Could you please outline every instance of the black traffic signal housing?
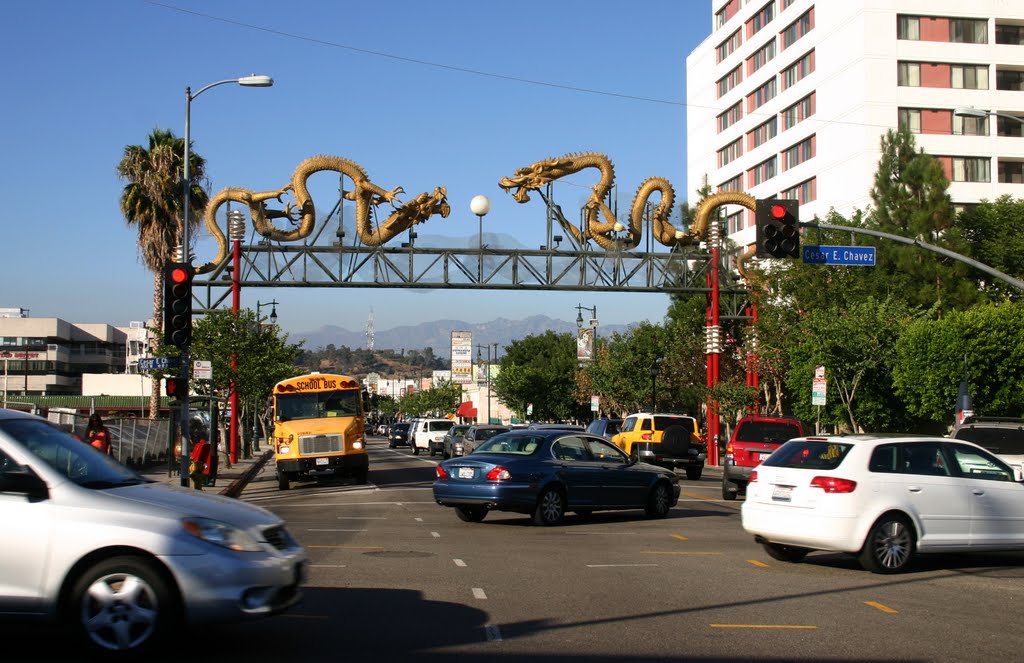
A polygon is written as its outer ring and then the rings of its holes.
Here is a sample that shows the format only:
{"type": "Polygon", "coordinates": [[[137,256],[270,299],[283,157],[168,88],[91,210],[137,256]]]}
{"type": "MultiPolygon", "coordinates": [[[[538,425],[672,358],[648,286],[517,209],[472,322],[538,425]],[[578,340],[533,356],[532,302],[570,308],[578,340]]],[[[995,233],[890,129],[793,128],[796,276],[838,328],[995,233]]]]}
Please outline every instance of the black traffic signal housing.
{"type": "Polygon", "coordinates": [[[190,263],[182,262],[168,262],[165,268],[164,277],[165,286],[164,297],[164,344],[183,348],[191,344],[192,328],[192,284],[194,276],[194,268],[190,263]]]}
{"type": "Polygon", "coordinates": [[[188,388],[188,379],[180,377],[169,377],[165,379],[165,392],[167,396],[173,400],[181,400],[187,392],[188,388]]]}
{"type": "Polygon", "coordinates": [[[799,201],[794,199],[769,198],[758,200],[755,213],[756,231],[756,258],[800,258],[799,201]]]}

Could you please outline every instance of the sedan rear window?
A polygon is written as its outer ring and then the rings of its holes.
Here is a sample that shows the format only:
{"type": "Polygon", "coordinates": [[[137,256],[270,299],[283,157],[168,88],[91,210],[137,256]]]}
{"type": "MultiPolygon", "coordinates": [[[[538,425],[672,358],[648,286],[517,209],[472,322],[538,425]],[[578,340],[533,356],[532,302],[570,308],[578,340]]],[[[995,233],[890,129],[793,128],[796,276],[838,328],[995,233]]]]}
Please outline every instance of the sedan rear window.
{"type": "Polygon", "coordinates": [[[853,445],[829,440],[802,440],[787,442],[763,461],[761,465],[778,467],[821,470],[829,470],[837,468],[841,463],[853,445]]]}
{"type": "Polygon", "coordinates": [[[475,450],[473,454],[486,453],[500,453],[505,454],[528,455],[535,453],[539,449],[545,438],[539,435],[535,436],[513,436],[501,434],[493,437],[482,444],[475,450]]]}

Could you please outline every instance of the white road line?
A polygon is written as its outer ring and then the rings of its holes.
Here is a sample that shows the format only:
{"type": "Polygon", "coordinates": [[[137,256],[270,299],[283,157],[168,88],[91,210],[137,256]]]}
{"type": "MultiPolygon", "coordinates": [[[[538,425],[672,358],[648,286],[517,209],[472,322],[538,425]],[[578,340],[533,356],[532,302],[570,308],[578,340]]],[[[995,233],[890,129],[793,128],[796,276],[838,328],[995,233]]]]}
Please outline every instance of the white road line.
{"type": "Polygon", "coordinates": [[[346,568],[346,565],[338,565],[318,564],[311,564],[310,566],[313,568],[346,568]]]}
{"type": "Polygon", "coordinates": [[[503,640],[502,639],[499,627],[497,625],[489,624],[485,626],[486,640],[499,642],[503,640]]]}
{"type": "Polygon", "coordinates": [[[453,562],[456,566],[461,567],[466,567],[467,565],[463,560],[459,559],[453,559],[453,562]]]}
{"type": "Polygon", "coordinates": [[[432,531],[431,533],[432,537],[436,538],[440,538],[440,534],[438,532],[432,531]]]}
{"type": "Polygon", "coordinates": [[[657,564],[589,564],[585,566],[588,568],[601,568],[624,567],[657,567],[657,564]]]}
{"type": "Polygon", "coordinates": [[[417,517],[413,519],[417,522],[423,522],[423,518],[417,517]]]}
{"type": "Polygon", "coordinates": [[[486,599],[487,597],[483,589],[481,588],[472,588],[472,593],[475,599],[486,599]]]}
{"type": "Polygon", "coordinates": [[[369,531],[366,529],[327,529],[315,528],[311,528],[306,531],[315,532],[364,532],[369,531]]]}

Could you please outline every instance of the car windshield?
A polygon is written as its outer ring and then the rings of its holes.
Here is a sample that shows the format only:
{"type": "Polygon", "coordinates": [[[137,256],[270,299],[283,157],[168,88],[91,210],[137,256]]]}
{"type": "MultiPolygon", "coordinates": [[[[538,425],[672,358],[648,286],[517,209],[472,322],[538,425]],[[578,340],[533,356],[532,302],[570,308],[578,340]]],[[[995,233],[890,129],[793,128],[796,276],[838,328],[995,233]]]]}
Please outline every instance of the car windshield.
{"type": "Polygon", "coordinates": [[[281,421],[330,417],[345,417],[358,416],[361,412],[361,392],[356,389],[286,394],[279,394],[276,398],[276,413],[281,421]]]}
{"type": "Polygon", "coordinates": [[[399,432],[407,432],[411,425],[407,423],[402,424],[396,424],[392,426],[395,430],[399,432]]]}
{"type": "Polygon", "coordinates": [[[800,431],[795,424],[784,422],[758,421],[747,421],[741,423],[736,433],[736,441],[748,442],[781,443],[800,435],[800,431]]]}
{"type": "Polygon", "coordinates": [[[110,457],[45,421],[29,419],[0,420],[0,431],[20,443],[33,455],[76,484],[90,488],[106,488],[144,483],[149,481],[110,457]]]}
{"type": "Polygon", "coordinates": [[[491,438],[500,433],[507,432],[507,429],[494,429],[482,428],[475,431],[474,439],[479,440],[486,440],[491,438]]]}
{"type": "Polygon", "coordinates": [[[1024,432],[1017,428],[999,428],[965,427],[958,430],[954,436],[958,439],[969,441],[983,447],[989,451],[998,455],[1024,455],[1024,432]]]}
{"type": "Polygon", "coordinates": [[[502,434],[496,435],[478,447],[473,454],[486,453],[492,453],[520,455],[531,455],[539,449],[544,440],[544,436],[534,435],[519,436],[502,434]]]}
{"type": "Polygon", "coordinates": [[[830,440],[802,440],[787,442],[762,462],[762,466],[823,470],[830,470],[838,467],[853,445],[846,443],[840,443],[830,440]]]}
{"type": "Polygon", "coordinates": [[[453,427],[449,432],[450,437],[454,439],[459,439],[465,436],[468,427],[453,427]]]}

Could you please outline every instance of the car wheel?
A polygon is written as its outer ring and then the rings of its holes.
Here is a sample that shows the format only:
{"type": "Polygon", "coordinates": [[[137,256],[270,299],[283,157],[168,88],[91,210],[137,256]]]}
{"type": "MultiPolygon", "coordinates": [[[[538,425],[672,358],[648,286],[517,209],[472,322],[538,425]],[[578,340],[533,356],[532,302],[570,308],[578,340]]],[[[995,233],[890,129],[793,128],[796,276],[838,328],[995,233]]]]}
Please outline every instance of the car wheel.
{"type": "Polygon", "coordinates": [[[456,514],[459,519],[465,522],[480,522],[484,520],[488,511],[485,507],[456,506],[455,509],[456,514]]]}
{"type": "Polygon", "coordinates": [[[445,460],[451,458],[451,455],[447,447],[443,449],[442,454],[442,459],[445,460]]]}
{"type": "Polygon", "coordinates": [[[738,493],[738,487],[735,483],[723,479],[722,488],[722,497],[726,500],[736,500],[738,493]]]}
{"type": "Polygon", "coordinates": [[[420,450],[414,443],[412,445],[413,455],[419,456],[420,450]]]}
{"type": "Polygon", "coordinates": [[[278,471],[277,476],[278,486],[279,490],[285,491],[289,489],[289,481],[286,475],[278,471]]]}
{"type": "Polygon", "coordinates": [[[389,442],[388,447],[390,449],[394,449],[396,448],[396,444],[393,442],[389,442]]]}
{"type": "Polygon", "coordinates": [[[435,448],[434,446],[432,443],[428,444],[430,458],[435,456],[435,448]]]}
{"type": "Polygon", "coordinates": [[[696,468],[686,468],[686,475],[688,480],[696,481],[700,479],[702,475],[703,467],[696,468]]]}
{"type": "Polygon", "coordinates": [[[767,554],[774,559],[781,561],[793,563],[801,562],[810,551],[804,548],[773,543],[766,542],[762,544],[767,554]]]}
{"type": "Polygon", "coordinates": [[[66,623],[71,626],[82,641],[92,648],[109,654],[113,652],[134,653],[151,649],[176,631],[181,619],[181,611],[178,599],[170,584],[152,563],[138,557],[120,556],[100,561],[87,569],[74,583],[66,609],[66,623]]]}
{"type": "Polygon", "coordinates": [[[908,520],[903,516],[895,514],[885,514],[871,528],[858,558],[862,566],[871,572],[883,574],[896,573],[905,570],[913,558],[915,546],[915,534],[908,520]]]}
{"type": "Polygon", "coordinates": [[[669,489],[667,484],[663,482],[659,482],[651,489],[645,509],[647,516],[654,518],[664,518],[669,514],[671,499],[669,489]]]}
{"type": "Polygon", "coordinates": [[[565,512],[565,497],[559,489],[554,487],[549,487],[543,491],[538,501],[533,514],[533,520],[535,524],[543,526],[550,526],[559,524],[563,519],[565,512]]]}

